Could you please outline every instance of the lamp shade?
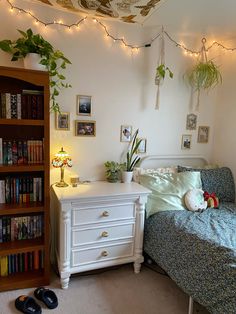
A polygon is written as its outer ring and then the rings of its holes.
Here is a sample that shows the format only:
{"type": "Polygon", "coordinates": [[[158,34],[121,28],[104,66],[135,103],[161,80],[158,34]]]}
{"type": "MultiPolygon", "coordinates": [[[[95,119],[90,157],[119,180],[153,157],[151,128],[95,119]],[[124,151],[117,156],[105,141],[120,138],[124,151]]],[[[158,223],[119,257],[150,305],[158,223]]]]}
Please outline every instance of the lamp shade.
{"type": "Polygon", "coordinates": [[[52,163],[53,167],[58,168],[64,167],[69,166],[67,167],[72,167],[72,161],[67,152],[63,150],[63,146],[61,149],[55,156],[52,160],[52,163]]]}

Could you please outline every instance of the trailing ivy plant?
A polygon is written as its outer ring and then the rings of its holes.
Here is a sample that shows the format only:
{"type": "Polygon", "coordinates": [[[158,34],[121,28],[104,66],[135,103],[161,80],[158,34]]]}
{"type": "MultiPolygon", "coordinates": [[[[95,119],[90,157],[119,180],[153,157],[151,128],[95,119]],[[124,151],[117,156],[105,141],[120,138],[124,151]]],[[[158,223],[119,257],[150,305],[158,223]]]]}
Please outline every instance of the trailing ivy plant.
{"type": "Polygon", "coordinates": [[[170,78],[173,78],[173,72],[169,69],[170,68],[164,65],[166,64],[161,64],[157,67],[156,72],[156,80],[160,80],[158,81],[164,80],[165,77],[168,72],[170,78]]]}
{"type": "Polygon", "coordinates": [[[0,49],[13,55],[11,61],[16,61],[25,58],[27,54],[31,53],[35,53],[39,54],[41,58],[40,63],[45,66],[49,73],[50,79],[50,84],[51,92],[50,96],[52,101],[51,110],[56,112],[60,112],[60,107],[56,99],[59,94],[61,89],[71,87],[71,85],[65,82],[66,79],[62,72],[60,71],[66,69],[66,66],[71,63],[64,55],[60,50],[57,50],[47,41],[39,34],[34,34],[32,30],[30,28],[25,32],[19,29],[18,32],[22,35],[17,40],[13,41],[7,39],[0,41],[0,49]]]}

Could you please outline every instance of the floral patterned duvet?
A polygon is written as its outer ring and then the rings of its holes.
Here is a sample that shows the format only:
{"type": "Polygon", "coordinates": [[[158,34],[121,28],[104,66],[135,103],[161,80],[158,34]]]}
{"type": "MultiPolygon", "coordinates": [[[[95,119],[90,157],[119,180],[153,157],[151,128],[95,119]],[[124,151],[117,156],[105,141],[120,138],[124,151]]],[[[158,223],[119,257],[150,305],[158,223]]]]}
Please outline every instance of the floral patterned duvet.
{"type": "Polygon", "coordinates": [[[195,300],[207,308],[210,313],[219,314],[236,314],[236,205],[231,203],[222,203],[219,209],[208,209],[201,213],[195,213],[187,211],[171,211],[159,212],[148,218],[145,223],[144,250],[156,263],[160,265],[179,286],[189,295],[195,300]]]}

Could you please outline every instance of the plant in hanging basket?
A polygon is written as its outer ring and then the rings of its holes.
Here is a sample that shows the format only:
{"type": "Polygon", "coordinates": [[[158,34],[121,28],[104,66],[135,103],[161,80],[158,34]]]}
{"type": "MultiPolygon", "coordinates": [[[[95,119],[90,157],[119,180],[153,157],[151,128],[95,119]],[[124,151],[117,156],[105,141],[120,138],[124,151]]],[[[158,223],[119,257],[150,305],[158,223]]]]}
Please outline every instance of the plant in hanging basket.
{"type": "Polygon", "coordinates": [[[11,61],[16,61],[20,59],[24,59],[28,54],[33,53],[39,54],[41,58],[40,63],[45,66],[49,73],[50,80],[51,94],[51,102],[52,100],[51,110],[56,112],[60,112],[60,108],[56,98],[59,94],[61,89],[71,87],[71,85],[65,82],[66,78],[60,71],[66,69],[66,66],[71,63],[64,55],[61,51],[54,49],[54,47],[39,34],[34,34],[32,30],[28,29],[26,32],[19,30],[17,31],[22,35],[17,40],[13,41],[7,39],[0,41],[0,49],[13,55],[11,61]]]}
{"type": "Polygon", "coordinates": [[[170,68],[164,65],[166,64],[161,64],[157,67],[156,71],[156,75],[155,79],[156,81],[156,85],[157,85],[164,81],[166,74],[168,73],[170,78],[173,78],[173,72],[169,69],[170,68]]]}
{"type": "Polygon", "coordinates": [[[194,67],[188,74],[188,79],[190,84],[195,90],[199,91],[202,89],[207,90],[214,87],[218,84],[222,82],[222,77],[218,66],[214,64],[212,60],[204,62],[200,62],[194,66],[194,67]]]}

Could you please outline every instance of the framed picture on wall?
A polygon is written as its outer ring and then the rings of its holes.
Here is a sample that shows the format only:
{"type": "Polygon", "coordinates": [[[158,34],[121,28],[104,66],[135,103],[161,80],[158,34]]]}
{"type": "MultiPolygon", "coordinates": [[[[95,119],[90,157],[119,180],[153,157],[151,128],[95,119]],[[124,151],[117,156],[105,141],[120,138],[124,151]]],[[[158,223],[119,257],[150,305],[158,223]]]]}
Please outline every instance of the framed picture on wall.
{"type": "Polygon", "coordinates": [[[198,131],[198,143],[208,143],[209,137],[209,133],[210,129],[209,126],[199,126],[198,131]]]}
{"type": "Polygon", "coordinates": [[[96,121],[86,121],[76,120],[75,123],[75,135],[78,136],[96,136],[96,121]]]}
{"type": "Polygon", "coordinates": [[[91,96],[81,95],[77,95],[76,100],[76,111],[77,115],[87,116],[91,116],[92,105],[91,100],[92,97],[91,96]]]}
{"type": "Polygon", "coordinates": [[[186,129],[189,130],[196,130],[197,122],[197,115],[193,114],[189,114],[187,115],[186,124],[186,129]]]}
{"type": "Polygon", "coordinates": [[[181,146],[182,149],[190,149],[191,147],[191,141],[192,135],[182,135],[182,139],[181,146]]]}
{"type": "Polygon", "coordinates": [[[69,130],[70,128],[70,113],[66,112],[62,112],[58,113],[58,111],[55,116],[55,126],[57,130],[69,130]]]}
{"type": "Polygon", "coordinates": [[[137,153],[146,153],[146,151],[147,139],[145,138],[137,138],[137,140],[141,140],[141,142],[137,151],[137,153]]]}
{"type": "Polygon", "coordinates": [[[128,125],[121,125],[120,136],[120,141],[123,142],[129,142],[131,141],[132,133],[132,126],[128,125]]]}

